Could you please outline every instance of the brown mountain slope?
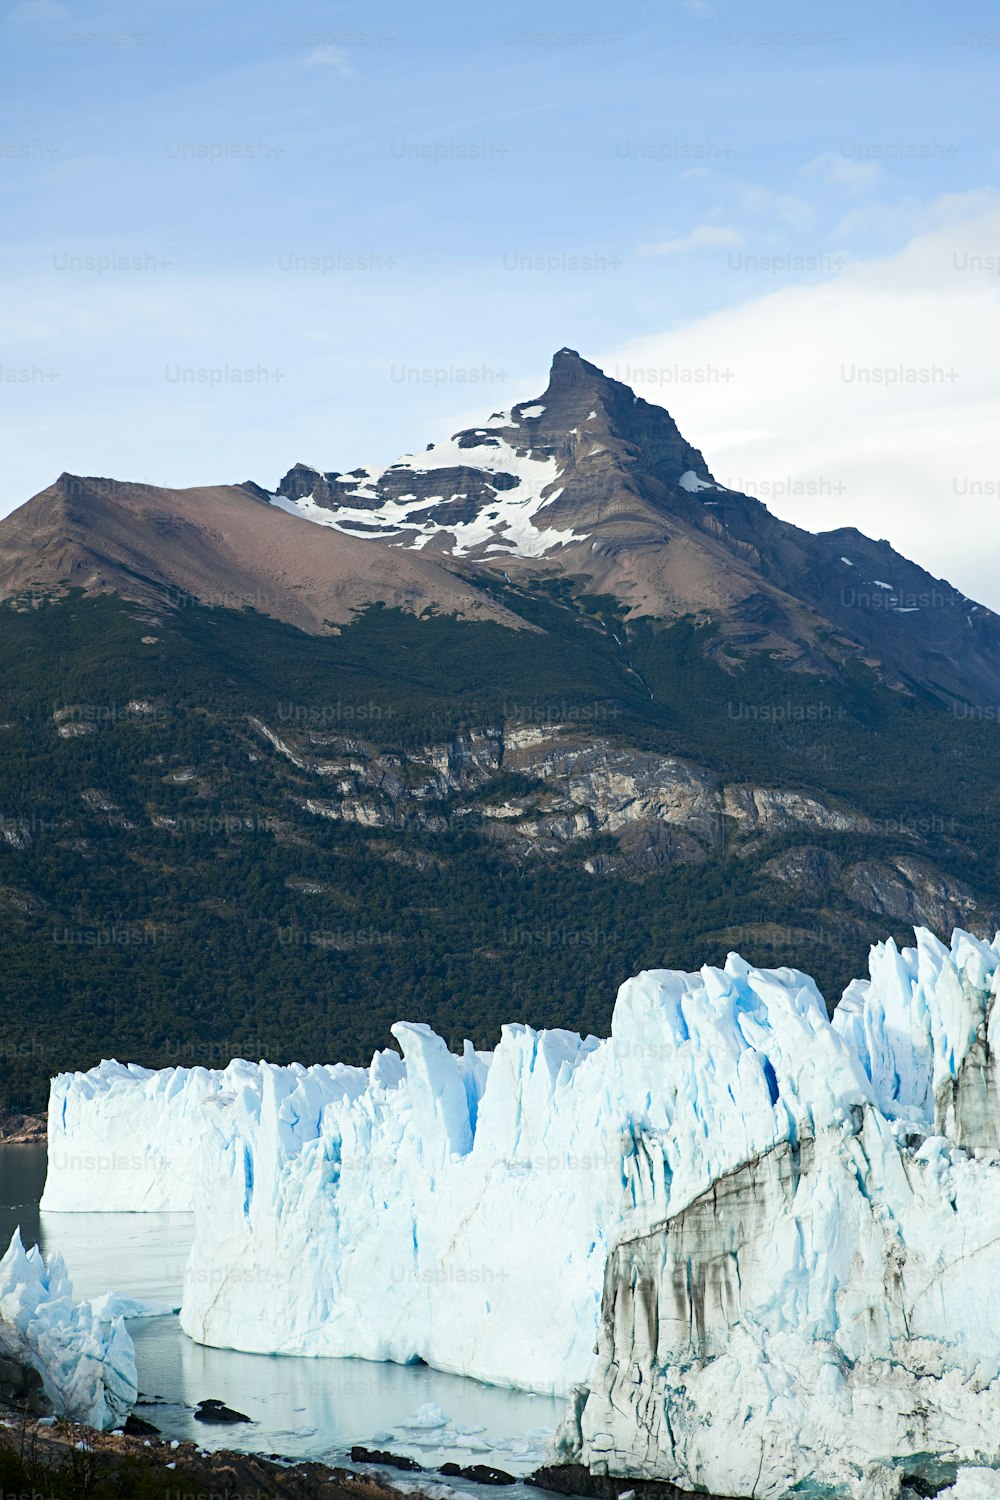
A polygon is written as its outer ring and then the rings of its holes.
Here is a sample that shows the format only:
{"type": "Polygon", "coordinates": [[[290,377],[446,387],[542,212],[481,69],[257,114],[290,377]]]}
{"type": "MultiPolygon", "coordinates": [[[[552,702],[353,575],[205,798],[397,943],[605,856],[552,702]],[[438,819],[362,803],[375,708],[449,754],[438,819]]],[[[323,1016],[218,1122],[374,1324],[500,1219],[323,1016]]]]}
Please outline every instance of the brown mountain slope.
{"type": "Polygon", "coordinates": [[[147,603],[254,609],[316,635],[351,619],[357,609],[376,601],[416,613],[431,608],[467,619],[493,619],[518,629],[525,623],[432,559],[383,549],[307,522],[262,503],[248,486],[212,486],[179,490],[65,474],[0,524],[0,599],[36,598],[76,585],[89,593],[112,592],[147,603]]]}

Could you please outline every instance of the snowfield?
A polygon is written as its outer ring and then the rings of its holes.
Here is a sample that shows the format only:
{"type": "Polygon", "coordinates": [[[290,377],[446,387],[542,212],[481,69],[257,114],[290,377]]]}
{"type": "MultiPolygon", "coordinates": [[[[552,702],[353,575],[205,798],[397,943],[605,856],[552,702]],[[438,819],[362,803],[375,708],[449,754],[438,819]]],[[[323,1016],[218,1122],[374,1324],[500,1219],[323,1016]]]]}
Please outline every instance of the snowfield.
{"type": "MultiPolygon", "coordinates": [[[[757,970],[733,954],[723,969],[644,972],[620,988],[608,1040],[508,1025],[494,1053],[452,1053],[427,1026],[401,1022],[392,1029],[400,1050],[377,1053],[369,1069],[234,1063],[223,1073],[125,1071],[116,1064],[54,1080],[52,1106],[69,1154],[78,1120],[89,1151],[107,1160],[138,1140],[165,1163],[156,1207],[194,1207],[197,1230],[185,1281],[182,1326],[198,1342],[255,1351],[414,1361],[488,1381],[569,1396],[556,1456],[605,1472],[743,1496],[838,1495],[893,1500],[904,1477],[982,1494],[1000,1457],[1000,1102],[997,1091],[999,948],[957,931],[948,947],[921,929],[914,949],[877,944],[867,980],[850,985],[831,1023],[813,980],[793,969],[757,970]]],[[[69,1190],[55,1167],[45,1201],[111,1206],[105,1173],[69,1190]]]]}
{"type": "MultiPolygon", "coordinates": [[[[358,536],[380,535],[419,551],[435,538],[448,537],[455,557],[487,544],[523,557],[538,557],[582,537],[570,530],[535,525],[535,517],[561,495],[559,466],[554,458],[534,458],[529,448],[516,449],[506,439],[483,429],[480,444],[462,446],[456,437],[434,444],[419,454],[407,454],[391,468],[423,476],[442,470],[444,477],[441,494],[419,498],[413,493],[394,500],[380,497],[377,486],[388,470],[369,468],[338,478],[345,501],[333,511],[317,503],[311,495],[295,502],[279,494],[270,495],[271,504],[293,515],[358,536]],[[466,500],[466,492],[453,490],[447,476],[467,474],[470,469],[504,480],[489,505],[484,505],[473,519],[431,519],[430,511],[440,512],[446,502],[466,500]]],[[[538,416],[544,407],[524,408],[521,416],[538,416]]]]}

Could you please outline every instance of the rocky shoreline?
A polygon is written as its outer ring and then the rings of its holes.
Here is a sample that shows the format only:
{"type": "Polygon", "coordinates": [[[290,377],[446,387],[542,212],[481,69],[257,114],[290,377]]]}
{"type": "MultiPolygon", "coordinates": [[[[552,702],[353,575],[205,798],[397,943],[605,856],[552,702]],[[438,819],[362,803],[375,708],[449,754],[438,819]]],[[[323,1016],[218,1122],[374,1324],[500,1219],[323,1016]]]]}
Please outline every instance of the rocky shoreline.
{"type": "MultiPolygon", "coordinates": [[[[57,1499],[85,1494],[92,1500],[141,1497],[145,1500],[175,1500],[188,1494],[227,1500],[398,1500],[401,1492],[427,1495],[427,1485],[447,1486],[452,1470],[429,1470],[402,1464],[391,1454],[382,1455],[387,1473],[371,1467],[359,1472],[312,1461],[297,1462],[222,1449],[210,1452],[193,1443],[119,1432],[103,1432],[54,1418],[35,1418],[8,1406],[0,1409],[0,1495],[40,1494],[57,1499]]],[[[668,1484],[598,1477],[576,1466],[544,1466],[522,1481],[549,1493],[605,1500],[693,1500],[687,1493],[668,1484]]],[[[489,1486],[516,1482],[510,1477],[460,1471],[461,1476],[489,1486]]],[[[722,1500],[704,1494],[698,1500],[722,1500]]]]}
{"type": "Polygon", "coordinates": [[[26,1115],[10,1111],[0,1110],[0,1145],[37,1143],[45,1141],[47,1137],[47,1120],[45,1116],[26,1115]]]}
{"type": "Polygon", "coordinates": [[[593,1474],[581,1465],[575,1464],[542,1466],[529,1477],[527,1482],[543,1490],[569,1497],[586,1497],[590,1500],[632,1500],[733,1500],[733,1497],[722,1497],[706,1492],[699,1492],[696,1497],[692,1492],[680,1489],[670,1483],[593,1474]]]}
{"type": "Polygon", "coordinates": [[[212,1496],[222,1500],[368,1500],[399,1500],[399,1487],[377,1472],[354,1472],[314,1462],[289,1463],[278,1459],[224,1450],[205,1452],[192,1443],[98,1431],[67,1422],[28,1418],[11,1410],[0,1423],[0,1494],[26,1493],[50,1496],[131,1497],[141,1495],[144,1500],[173,1500],[182,1495],[212,1496]]]}

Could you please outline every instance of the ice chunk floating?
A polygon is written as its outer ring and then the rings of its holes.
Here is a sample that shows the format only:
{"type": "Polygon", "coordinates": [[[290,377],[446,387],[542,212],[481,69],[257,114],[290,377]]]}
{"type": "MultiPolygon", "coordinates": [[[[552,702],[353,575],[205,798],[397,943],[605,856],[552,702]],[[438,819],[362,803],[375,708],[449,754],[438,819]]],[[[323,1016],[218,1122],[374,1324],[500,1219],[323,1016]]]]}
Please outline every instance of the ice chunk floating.
{"type": "MultiPolygon", "coordinates": [[[[103,1155],[119,1143],[132,1087],[137,1121],[163,1121],[152,1147],[194,1163],[196,1234],[185,1282],[182,1327],[199,1342],[252,1351],[414,1360],[488,1381],[570,1396],[557,1454],[596,1472],[655,1479],[719,1494],[896,1497],[906,1477],[927,1485],[967,1484],[960,1471],[1000,1465],[1000,1098],[997,1093],[999,939],[990,945],[958,931],[948,947],[919,930],[915,949],[873,948],[869,979],[850,985],[831,1023],[814,981],[793,969],[757,970],[733,954],[723,969],[643,973],[620,988],[609,1040],[506,1026],[495,1053],[451,1052],[428,1027],[402,1022],[392,1029],[400,1050],[377,1054],[369,1070],[232,1064],[223,1076],[173,1070],[159,1114],[144,1114],[163,1074],[128,1079],[113,1065],[54,1083],[71,1149],[75,1099],[116,1097],[103,1155]]],[[[100,1102],[86,1125],[94,1153],[102,1152],[100,1102]]],[[[96,1176],[88,1187],[90,1208],[105,1195],[96,1176]]]]}

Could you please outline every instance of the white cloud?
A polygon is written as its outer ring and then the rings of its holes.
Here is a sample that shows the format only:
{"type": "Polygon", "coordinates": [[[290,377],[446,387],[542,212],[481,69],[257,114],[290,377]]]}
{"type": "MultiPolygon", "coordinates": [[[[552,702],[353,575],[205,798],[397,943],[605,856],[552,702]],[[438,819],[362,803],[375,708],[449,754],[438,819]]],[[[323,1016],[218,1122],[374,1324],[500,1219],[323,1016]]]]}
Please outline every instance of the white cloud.
{"type": "Polygon", "coordinates": [[[342,78],[352,76],[354,71],[347,51],[343,48],[331,45],[325,45],[314,48],[304,59],[305,66],[316,67],[332,67],[342,78]]]}
{"type": "Polygon", "coordinates": [[[832,232],[832,242],[843,245],[854,242],[872,245],[904,244],[920,230],[927,227],[926,204],[911,196],[906,196],[891,204],[874,198],[855,203],[838,222],[832,232]]]}
{"type": "Polygon", "coordinates": [[[739,249],[745,244],[745,237],[740,230],[730,227],[703,225],[697,227],[685,236],[639,246],[639,253],[646,255],[683,255],[704,250],[739,249]]]}
{"type": "Polygon", "coordinates": [[[851,193],[866,193],[874,186],[880,177],[880,168],[877,162],[857,161],[841,153],[829,152],[816,157],[805,166],[803,175],[828,187],[839,188],[851,193]]]}
{"type": "Polygon", "coordinates": [[[994,355],[1000,339],[1000,195],[975,194],[938,200],[924,215],[925,227],[897,254],[852,264],[823,282],[776,290],[664,334],[645,337],[610,352],[603,363],[659,370],[693,367],[734,371],[728,382],[637,388],[646,398],[666,404],[721,481],[759,495],[778,513],[813,531],[851,524],[893,546],[1000,611],[1000,397],[1000,368],[994,355]],[[812,495],[781,495],[789,481],[813,483],[812,495]]]}
{"type": "Polygon", "coordinates": [[[800,232],[808,231],[815,221],[816,210],[814,205],[794,194],[780,193],[756,184],[740,183],[734,185],[734,196],[743,213],[776,222],[800,232]]]}

